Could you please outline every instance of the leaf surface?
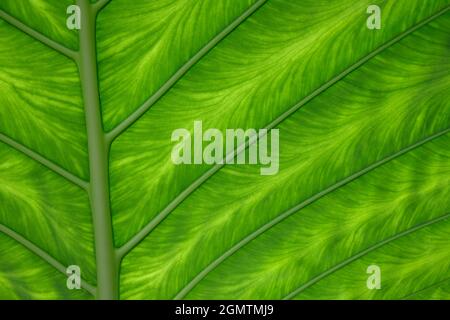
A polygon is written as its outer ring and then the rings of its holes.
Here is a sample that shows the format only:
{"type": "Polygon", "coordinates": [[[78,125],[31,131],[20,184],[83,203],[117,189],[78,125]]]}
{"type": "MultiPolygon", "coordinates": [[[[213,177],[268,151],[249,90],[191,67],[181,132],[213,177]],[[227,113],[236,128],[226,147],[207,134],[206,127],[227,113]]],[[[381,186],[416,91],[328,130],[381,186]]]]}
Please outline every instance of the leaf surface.
{"type": "Polygon", "coordinates": [[[28,299],[175,299],[448,299],[450,270],[450,34],[450,0],[335,0],[331,1],[245,0],[138,0],[16,1],[4,0],[0,5],[0,256],[0,299],[28,299]],[[255,128],[279,129],[280,137],[279,173],[269,176],[259,174],[263,165],[173,165],[171,133],[181,127],[193,132],[193,123],[201,119],[204,129],[255,128]],[[66,8],[72,4],[80,5],[83,14],[81,31],[66,29],[66,8]],[[68,265],[79,265],[82,271],[82,290],[67,289],[65,270],[68,265]],[[382,30],[368,30],[366,8],[374,3],[382,9],[382,30]],[[380,291],[367,289],[368,266],[380,267],[382,283],[380,291]]]}

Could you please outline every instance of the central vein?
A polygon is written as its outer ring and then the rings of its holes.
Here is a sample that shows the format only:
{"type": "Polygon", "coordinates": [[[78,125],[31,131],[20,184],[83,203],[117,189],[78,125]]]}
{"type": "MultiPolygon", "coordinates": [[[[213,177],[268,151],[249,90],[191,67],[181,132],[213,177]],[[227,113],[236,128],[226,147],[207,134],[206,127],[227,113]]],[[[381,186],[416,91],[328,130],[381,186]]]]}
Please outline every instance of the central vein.
{"type": "Polygon", "coordinates": [[[102,123],[98,85],[95,28],[96,12],[88,0],[77,0],[77,4],[81,10],[80,51],[78,61],[84,104],[87,131],[90,174],[90,181],[89,192],[94,231],[97,274],[97,299],[118,299],[118,267],[113,240],[109,192],[109,176],[108,172],[109,150],[109,145],[106,141],[102,123]]]}

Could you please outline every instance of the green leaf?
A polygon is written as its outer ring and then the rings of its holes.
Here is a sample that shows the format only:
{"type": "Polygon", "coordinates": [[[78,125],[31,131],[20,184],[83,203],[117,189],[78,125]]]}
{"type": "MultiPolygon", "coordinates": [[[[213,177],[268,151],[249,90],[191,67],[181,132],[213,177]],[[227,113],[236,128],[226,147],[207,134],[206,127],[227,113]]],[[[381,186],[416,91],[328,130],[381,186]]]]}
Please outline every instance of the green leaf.
{"type": "Polygon", "coordinates": [[[15,1],[5,0],[0,3],[0,243],[0,299],[429,299],[450,299],[450,77],[450,0],[337,0],[329,1],[307,0],[139,0],[15,1]],[[202,120],[204,129],[279,129],[280,137],[279,173],[272,175],[260,175],[261,164],[175,165],[171,159],[173,131],[182,127],[192,132],[196,120],[202,120]],[[381,30],[369,30],[366,26],[368,5],[378,5],[383,13],[381,30]],[[81,31],[66,28],[66,8],[73,3],[81,8],[81,31]],[[72,265],[81,267],[81,290],[68,290],[66,268],[72,265]],[[369,266],[377,266],[381,273],[381,288],[372,290],[367,286],[369,266]]]}
{"type": "MultiPolygon", "coordinates": [[[[68,291],[66,287],[66,278],[57,268],[48,264],[15,241],[6,234],[0,233],[0,244],[2,252],[2,262],[0,265],[0,282],[1,288],[0,295],[0,299],[91,299],[92,297],[89,293],[84,290],[68,291]]],[[[0,231],[4,232],[4,230],[0,228],[0,231]]]]}
{"type": "MultiPolygon", "coordinates": [[[[24,24],[31,29],[43,34],[52,40],[60,43],[72,49],[78,49],[78,31],[69,30],[66,26],[66,9],[76,1],[70,0],[51,1],[45,0],[27,0],[23,1],[11,0],[2,0],[0,7],[3,10],[8,14],[16,18],[19,22],[24,24]]],[[[2,18],[8,21],[9,19],[2,14],[2,18]]]]}

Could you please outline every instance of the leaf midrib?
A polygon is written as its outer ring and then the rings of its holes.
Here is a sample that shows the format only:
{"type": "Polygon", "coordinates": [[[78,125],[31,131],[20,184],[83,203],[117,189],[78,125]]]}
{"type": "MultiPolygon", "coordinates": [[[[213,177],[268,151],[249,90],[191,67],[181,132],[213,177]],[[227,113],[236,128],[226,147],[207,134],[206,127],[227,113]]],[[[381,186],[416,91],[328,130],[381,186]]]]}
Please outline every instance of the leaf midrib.
{"type": "MultiPolygon", "coordinates": [[[[450,10],[450,5],[443,9],[434,15],[413,27],[405,31],[398,36],[372,52],[314,91],[298,103],[269,124],[266,128],[270,130],[282,122],[305,104],[319,95],[346,76],[386,49],[423,26],[450,10]]],[[[218,165],[204,174],[188,187],[138,233],[124,245],[117,250],[121,258],[130,251],[141,241],[185,199],[197,188],[222,168],[225,165],[218,165]]],[[[139,119],[151,106],[155,102],[177,82],[187,71],[191,67],[220,41],[206,49],[204,48],[198,53],[185,65],[176,72],[177,77],[169,80],[157,93],[159,97],[155,95],[149,98],[138,111],[125,120],[133,119],[132,121],[124,122],[107,134],[107,138],[110,143],[133,123],[139,119]],[[197,56],[203,49],[204,51],[203,55],[197,56]],[[189,66],[186,70],[179,72],[188,65],[189,66]],[[197,57],[195,62],[192,62],[195,57],[197,57]],[[154,102],[148,103],[153,98],[154,102]]],[[[70,49],[50,39],[31,28],[25,25],[2,10],[0,10],[0,17],[20,30],[53,49],[70,58],[76,61],[79,59],[79,52],[70,49]]],[[[85,189],[87,188],[86,182],[77,177],[68,177],[71,173],[11,139],[3,135],[0,135],[2,141],[52,170],[77,185],[85,189]]],[[[101,0],[91,5],[97,13],[111,1],[109,0],[101,0]]],[[[240,151],[227,156],[235,156],[247,148],[248,144],[237,146],[240,151]]],[[[47,254],[41,249],[29,242],[30,246],[24,245],[29,249],[34,246],[36,250],[34,253],[41,251],[42,253],[47,254]]],[[[260,7],[267,0],[261,0],[258,3],[260,7]]],[[[236,25],[229,30],[227,34],[233,31],[238,26],[236,25]]],[[[90,288],[90,292],[95,289],[88,284],[85,284],[90,288]]],[[[432,139],[433,136],[424,140],[432,139]]],[[[18,237],[13,237],[17,241],[18,237]]],[[[6,230],[4,225],[2,229],[6,230]]],[[[445,134],[441,132],[439,135],[445,134]]],[[[24,237],[23,240],[28,241],[24,237]]],[[[59,270],[62,265],[57,268],[59,270]]],[[[247,18],[245,17],[241,22],[247,18]]]]}
{"type": "MultiPolygon", "coordinates": [[[[208,52],[266,2],[268,0],[259,0],[241,15],[226,28],[208,43],[168,80],[166,84],[152,96],[140,107],[116,128],[113,132],[106,133],[102,131],[100,139],[105,145],[108,151],[113,141],[113,140],[136,121],[167,91],[197,62],[208,52]]],[[[30,158],[39,163],[83,189],[89,194],[92,202],[92,190],[96,183],[92,181],[92,172],[89,181],[83,180],[62,167],[32,150],[5,135],[0,134],[0,141],[21,152],[30,158]]],[[[81,52],[82,48],[78,50],[73,50],[49,38],[43,34],[31,28],[4,11],[0,9],[0,17],[19,30],[52,49],[64,55],[74,61],[82,73],[83,69],[83,64],[91,57],[84,57],[81,52]]],[[[8,233],[12,238],[22,244],[29,250],[43,259],[60,271],[65,268],[46,252],[10,229],[0,224],[8,233]]],[[[80,0],[76,2],[90,12],[85,14],[94,15],[94,26],[98,13],[112,0],[100,0],[95,3],[89,5],[87,0],[80,0]]],[[[87,286],[91,288],[89,292],[96,296],[102,292],[101,286],[95,288],[86,283],[87,286]]],[[[96,246],[98,242],[112,241],[112,236],[100,241],[94,241],[96,246]]],[[[118,269],[121,261],[120,256],[114,259],[117,264],[116,269],[118,269]]],[[[84,106],[87,120],[91,120],[86,110],[88,107],[85,101],[84,106]]],[[[92,214],[95,228],[96,213],[92,209],[92,214]]],[[[109,223],[102,223],[101,229],[105,229],[109,223]]],[[[93,79],[98,86],[98,81],[97,77],[89,77],[93,79]]],[[[113,254],[116,257],[116,248],[112,246],[113,254]]],[[[92,96],[83,94],[85,100],[92,96]]],[[[112,280],[114,283],[119,280],[114,276],[112,280]]],[[[83,31],[80,35],[80,40],[84,36],[83,31]]],[[[115,293],[105,292],[108,296],[115,293]]],[[[109,186],[106,186],[104,191],[109,190],[109,186]]],[[[95,95],[100,94],[97,88],[95,95]]],[[[80,82],[83,84],[82,78],[80,74],[80,82]]],[[[104,270],[97,271],[101,275],[104,270]]],[[[103,165],[95,162],[94,165],[103,165]]],[[[84,18],[84,23],[89,22],[84,18]]],[[[95,56],[95,54],[89,54],[89,56],[95,56]]],[[[91,138],[88,133],[88,140],[91,138]]],[[[94,163],[90,163],[91,168],[94,163]]]]}
{"type": "MultiPolygon", "coordinates": [[[[91,85],[98,85],[96,66],[95,38],[91,35],[95,34],[95,24],[97,13],[111,0],[102,0],[90,5],[89,0],[77,0],[76,4],[83,8],[82,20],[84,27],[81,31],[79,37],[80,46],[79,50],[75,51],[60,44],[24,24],[4,11],[0,9],[0,17],[21,31],[74,61],[79,69],[84,104],[89,152],[89,159],[90,177],[89,181],[85,181],[65,169],[5,135],[0,134],[0,141],[17,150],[83,189],[87,192],[91,201],[91,213],[93,221],[96,252],[97,282],[97,288],[90,286],[90,291],[96,298],[113,298],[118,295],[118,289],[111,289],[118,281],[115,276],[108,276],[115,269],[109,261],[116,263],[112,234],[110,213],[109,206],[109,194],[105,202],[100,195],[110,190],[109,186],[102,181],[102,174],[98,173],[100,169],[108,170],[107,159],[103,163],[102,159],[97,159],[99,154],[107,151],[102,147],[105,142],[100,115],[98,89],[91,90],[91,85]]],[[[64,272],[65,268],[46,252],[4,225],[1,225],[4,232],[57,269],[64,272]]]]}

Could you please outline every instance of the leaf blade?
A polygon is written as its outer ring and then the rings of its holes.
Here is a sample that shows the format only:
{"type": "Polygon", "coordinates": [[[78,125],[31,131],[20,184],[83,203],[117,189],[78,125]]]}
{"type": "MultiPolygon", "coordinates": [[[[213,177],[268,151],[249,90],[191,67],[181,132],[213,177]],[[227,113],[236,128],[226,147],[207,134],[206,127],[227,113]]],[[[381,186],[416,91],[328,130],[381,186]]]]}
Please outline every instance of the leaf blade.
{"type": "MultiPolygon", "coordinates": [[[[297,4],[296,12],[284,2],[275,2],[271,7],[267,4],[236,30],[193,69],[169,92],[133,126],[113,143],[111,153],[111,194],[114,226],[116,231],[116,244],[122,245],[141,229],[194,181],[208,170],[209,166],[199,166],[187,169],[174,166],[170,161],[171,146],[161,137],[169,137],[175,128],[185,128],[192,130],[193,120],[203,119],[205,128],[261,128],[323,83],[319,81],[313,85],[304,81],[301,73],[292,74],[294,62],[283,64],[284,78],[291,87],[297,87],[297,83],[302,83],[303,94],[285,89],[275,96],[271,96],[273,81],[260,78],[253,80],[256,71],[266,76],[277,77],[279,71],[276,64],[271,64],[271,69],[264,73],[257,68],[260,64],[268,63],[265,55],[271,55],[265,44],[270,43],[270,32],[266,40],[255,49],[256,53],[244,45],[265,32],[269,27],[261,28],[264,22],[270,23],[278,12],[289,12],[289,16],[313,16],[314,11],[304,13],[304,7],[297,4]],[[258,62],[254,62],[251,69],[248,64],[248,55],[260,57],[258,62]],[[240,75],[248,77],[248,89],[241,84],[240,75]],[[132,189],[137,182],[140,190],[132,189]],[[242,62],[233,64],[233,59],[247,62],[242,62]],[[147,136],[145,140],[138,139],[143,135],[147,136]],[[151,181],[146,177],[152,177],[151,181]]],[[[297,68],[307,68],[313,64],[304,62],[311,56],[306,50],[302,55],[296,54],[297,68]]],[[[328,29],[336,20],[332,20],[315,27],[321,32],[328,29]]],[[[340,7],[327,10],[327,15],[336,15],[335,19],[344,18],[348,12],[341,15],[335,13],[340,7]]],[[[347,23],[352,26],[348,34],[352,34],[359,24],[347,18],[347,23]]],[[[299,38],[294,44],[308,48],[303,38],[299,38]]],[[[405,15],[401,5],[395,8],[395,13],[405,15]]],[[[347,66],[341,63],[332,67],[340,71],[347,66]]],[[[332,43],[332,37],[329,41],[316,45],[322,48],[332,43]]],[[[355,46],[362,41],[356,39],[348,45],[355,46]]],[[[281,88],[285,88],[284,82],[280,79],[277,85],[281,88]]],[[[318,57],[314,63],[323,64],[322,57],[318,57]]],[[[390,30],[381,37],[388,37],[395,30],[390,30]]],[[[419,17],[407,16],[411,20],[420,21],[419,17]]],[[[296,29],[291,33],[296,36],[302,33],[296,29]]],[[[355,13],[354,19],[358,21],[362,18],[355,13]]],[[[284,31],[282,22],[276,26],[284,31]]],[[[431,7],[420,14],[425,15],[431,7]]],[[[300,30],[303,25],[296,22],[300,30]]],[[[308,33],[309,39],[316,39],[308,33]]],[[[327,70],[329,74],[336,70],[327,70]]],[[[275,43],[275,48],[281,44],[275,43]]]]}
{"type": "MultiPolygon", "coordinates": [[[[422,29],[412,38],[406,39],[358,70],[303,108],[279,127],[285,138],[281,137],[280,144],[283,148],[279,175],[273,179],[259,176],[257,167],[227,167],[213,177],[184,202],[125,258],[122,264],[122,286],[125,298],[170,298],[186,283],[216,257],[272,217],[276,216],[275,208],[289,207],[299,203],[292,198],[301,199],[324,188],[328,183],[351,174],[354,168],[361,167],[384,154],[388,154],[425,136],[446,128],[450,122],[448,103],[440,101],[441,93],[448,84],[448,73],[442,72],[441,64],[447,52],[445,26],[449,19],[447,15],[429,27],[422,29]],[[435,91],[427,91],[428,96],[419,97],[425,81],[434,77],[435,91]],[[420,39],[431,31],[435,39],[431,48],[420,45],[420,39]],[[144,277],[135,271],[138,266],[148,266],[152,273],[144,277]],[[366,149],[363,157],[354,157],[362,154],[357,149],[376,144],[381,149],[366,149]],[[382,76],[398,80],[380,83],[377,76],[382,69],[382,76]],[[147,288],[145,293],[132,289],[143,286],[147,288]],[[351,92],[364,92],[364,96],[350,95],[351,92]],[[425,58],[432,59],[425,64],[420,63],[425,58]],[[413,66],[404,61],[418,61],[413,66]],[[236,198],[244,200],[241,204],[235,202],[236,198]],[[275,186],[280,186],[280,194],[276,192],[275,186]],[[385,123],[391,123],[391,127],[385,127],[385,123]],[[412,43],[416,51],[410,49],[412,43]],[[363,128],[371,128],[366,133],[363,128]],[[385,67],[388,63],[392,70],[385,67]]],[[[234,283],[232,276],[228,274],[225,278],[234,283]]],[[[244,283],[242,279],[235,283],[244,283]]]]}

